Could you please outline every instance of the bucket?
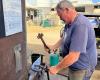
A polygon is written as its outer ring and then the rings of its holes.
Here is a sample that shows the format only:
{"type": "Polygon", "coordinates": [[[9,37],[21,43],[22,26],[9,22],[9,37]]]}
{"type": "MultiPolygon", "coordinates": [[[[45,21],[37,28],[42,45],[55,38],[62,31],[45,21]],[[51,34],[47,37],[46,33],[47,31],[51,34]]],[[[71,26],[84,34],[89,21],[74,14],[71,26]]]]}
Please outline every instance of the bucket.
{"type": "Polygon", "coordinates": [[[37,53],[33,53],[31,56],[31,60],[32,64],[40,57],[41,57],[41,64],[43,61],[43,55],[37,53]]]}

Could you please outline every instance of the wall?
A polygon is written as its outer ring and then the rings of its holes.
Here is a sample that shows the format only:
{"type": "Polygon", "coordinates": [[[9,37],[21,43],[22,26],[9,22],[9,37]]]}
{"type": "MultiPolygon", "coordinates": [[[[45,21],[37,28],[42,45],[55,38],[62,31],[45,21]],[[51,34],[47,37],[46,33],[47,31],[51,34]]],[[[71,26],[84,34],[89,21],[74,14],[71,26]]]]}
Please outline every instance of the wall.
{"type": "Polygon", "coordinates": [[[1,38],[0,39],[0,80],[25,80],[25,79],[27,76],[27,67],[26,52],[26,39],[25,24],[25,10],[24,12],[25,8],[25,4],[24,6],[25,1],[23,0],[22,1],[22,10],[23,14],[22,12],[23,16],[22,14],[23,19],[22,17],[23,32],[17,33],[10,36],[5,37],[1,38]],[[17,44],[18,45],[19,43],[21,46],[21,52],[20,50],[21,55],[20,53],[21,57],[22,69],[20,71],[16,72],[16,62],[14,48],[17,44]]]}

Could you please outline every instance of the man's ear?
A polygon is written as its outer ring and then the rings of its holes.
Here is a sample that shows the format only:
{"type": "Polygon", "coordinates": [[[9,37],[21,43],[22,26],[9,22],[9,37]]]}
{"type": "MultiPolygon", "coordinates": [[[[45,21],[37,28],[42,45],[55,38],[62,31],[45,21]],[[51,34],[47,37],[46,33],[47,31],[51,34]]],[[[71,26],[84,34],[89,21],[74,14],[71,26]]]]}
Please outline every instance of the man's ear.
{"type": "Polygon", "coordinates": [[[67,8],[66,8],[63,10],[67,12],[65,13],[68,13],[69,9],[67,8]]]}
{"type": "Polygon", "coordinates": [[[69,11],[69,8],[64,8],[68,11],[69,11]]]}

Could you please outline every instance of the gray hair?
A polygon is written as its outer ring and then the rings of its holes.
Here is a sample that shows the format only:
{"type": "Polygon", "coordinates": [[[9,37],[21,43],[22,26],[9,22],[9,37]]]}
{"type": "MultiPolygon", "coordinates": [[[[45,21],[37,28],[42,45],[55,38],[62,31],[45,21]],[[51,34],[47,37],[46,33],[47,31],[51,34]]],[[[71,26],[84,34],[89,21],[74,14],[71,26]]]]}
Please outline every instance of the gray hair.
{"type": "Polygon", "coordinates": [[[74,7],[70,1],[66,0],[63,0],[61,1],[57,4],[56,9],[61,9],[70,8],[74,8],[74,7]]]}

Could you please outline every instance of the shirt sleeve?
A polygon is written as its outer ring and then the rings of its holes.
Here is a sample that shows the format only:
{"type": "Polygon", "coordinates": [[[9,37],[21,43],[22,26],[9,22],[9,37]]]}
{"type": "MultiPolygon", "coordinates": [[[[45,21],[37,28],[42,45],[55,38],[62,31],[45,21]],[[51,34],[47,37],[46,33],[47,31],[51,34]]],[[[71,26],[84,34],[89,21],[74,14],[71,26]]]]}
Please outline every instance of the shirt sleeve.
{"type": "Polygon", "coordinates": [[[86,49],[88,36],[88,27],[84,26],[80,26],[76,25],[78,26],[74,26],[74,28],[73,32],[71,36],[71,41],[69,50],[72,51],[77,51],[81,53],[86,53],[86,49]]]}

